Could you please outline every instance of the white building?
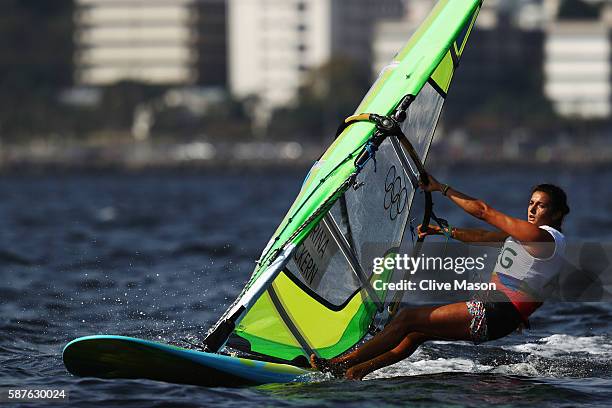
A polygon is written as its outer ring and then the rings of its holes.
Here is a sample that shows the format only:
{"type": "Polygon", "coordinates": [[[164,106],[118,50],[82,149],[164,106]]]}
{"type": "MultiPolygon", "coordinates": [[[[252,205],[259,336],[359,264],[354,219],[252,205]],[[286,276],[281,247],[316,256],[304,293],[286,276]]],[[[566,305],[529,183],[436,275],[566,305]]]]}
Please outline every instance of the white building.
{"type": "Polygon", "coordinates": [[[132,80],[160,84],[193,84],[197,79],[197,48],[194,44],[197,40],[197,14],[193,0],[76,0],[75,23],[75,40],[76,44],[75,65],[75,82],[79,85],[106,85],[122,80],[132,80]]]}
{"type": "Polygon", "coordinates": [[[314,0],[229,0],[229,80],[232,93],[239,97],[254,95],[259,97],[258,113],[261,121],[265,123],[274,108],[292,103],[307,71],[326,63],[332,56],[343,54],[370,65],[370,49],[373,24],[377,17],[403,14],[403,8],[401,0],[314,0]]]}
{"type": "Polygon", "coordinates": [[[612,91],[611,87],[612,69],[612,56],[610,28],[600,21],[564,22],[558,21],[549,26],[546,33],[544,70],[545,76],[545,93],[553,101],[556,111],[563,116],[572,116],[588,118],[604,118],[612,115],[612,91]]]}

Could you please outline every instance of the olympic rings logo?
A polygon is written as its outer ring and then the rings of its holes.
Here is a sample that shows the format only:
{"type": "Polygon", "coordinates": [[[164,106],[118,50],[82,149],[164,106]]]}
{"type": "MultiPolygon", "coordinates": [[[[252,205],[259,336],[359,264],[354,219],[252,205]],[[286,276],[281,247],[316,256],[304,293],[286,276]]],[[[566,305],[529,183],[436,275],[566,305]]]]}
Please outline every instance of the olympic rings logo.
{"type": "Polygon", "coordinates": [[[389,210],[390,219],[394,221],[398,215],[402,213],[406,207],[408,199],[408,192],[402,179],[397,173],[396,167],[393,164],[389,169],[385,181],[385,187],[384,206],[385,210],[389,210]]]}

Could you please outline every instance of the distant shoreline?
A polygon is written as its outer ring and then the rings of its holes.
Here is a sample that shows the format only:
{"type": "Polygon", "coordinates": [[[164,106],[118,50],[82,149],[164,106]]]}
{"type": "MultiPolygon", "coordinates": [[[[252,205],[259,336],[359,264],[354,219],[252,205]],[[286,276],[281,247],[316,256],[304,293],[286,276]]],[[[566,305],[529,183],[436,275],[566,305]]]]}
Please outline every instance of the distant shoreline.
{"type": "MultiPolygon", "coordinates": [[[[31,171],[77,171],[81,170],[104,171],[130,171],[199,169],[264,169],[268,168],[301,169],[309,168],[324,151],[324,145],[311,143],[254,141],[229,143],[212,143],[195,141],[186,143],[148,142],[99,145],[38,143],[23,145],[0,145],[0,172],[31,171]]],[[[554,152],[542,158],[529,151],[522,155],[506,155],[502,149],[489,149],[486,154],[473,153],[468,149],[458,153],[445,151],[439,146],[433,146],[427,161],[430,166],[441,167],[476,167],[499,168],[514,166],[533,168],[601,168],[612,167],[612,150],[604,149],[594,152],[577,146],[571,148],[569,152],[554,152]]]]}

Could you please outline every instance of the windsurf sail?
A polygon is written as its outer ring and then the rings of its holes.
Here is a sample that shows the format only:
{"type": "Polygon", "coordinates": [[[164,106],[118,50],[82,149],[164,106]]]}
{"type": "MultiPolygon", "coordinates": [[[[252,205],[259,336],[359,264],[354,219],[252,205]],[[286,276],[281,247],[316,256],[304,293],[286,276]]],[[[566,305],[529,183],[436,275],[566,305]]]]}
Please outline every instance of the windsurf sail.
{"type": "Polygon", "coordinates": [[[295,201],[264,250],[251,277],[240,295],[209,332],[204,341],[207,351],[217,351],[225,345],[265,359],[307,366],[310,353],[329,359],[343,353],[383,326],[389,313],[399,300],[379,284],[394,279],[394,269],[373,275],[373,258],[394,256],[405,237],[406,227],[412,217],[427,225],[431,214],[431,196],[418,191],[419,178],[425,179],[424,164],[447,93],[483,0],[441,0],[390,65],[386,67],[351,117],[343,123],[334,142],[311,169],[295,201]],[[418,194],[424,194],[425,208],[422,214],[414,214],[412,203],[418,194]]]}

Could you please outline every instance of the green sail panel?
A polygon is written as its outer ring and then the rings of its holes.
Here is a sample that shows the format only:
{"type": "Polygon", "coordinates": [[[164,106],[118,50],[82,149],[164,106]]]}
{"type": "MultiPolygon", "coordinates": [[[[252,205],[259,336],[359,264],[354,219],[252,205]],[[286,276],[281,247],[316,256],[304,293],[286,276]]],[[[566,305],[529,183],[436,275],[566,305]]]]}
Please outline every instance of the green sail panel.
{"type": "MultiPolygon", "coordinates": [[[[361,122],[347,127],[312,168],[298,196],[263,252],[255,270],[240,296],[222,317],[213,329],[213,333],[226,319],[233,319],[236,325],[228,345],[254,354],[304,365],[310,352],[328,358],[341,354],[364,338],[373,327],[373,318],[382,314],[389,299],[387,293],[373,288],[374,279],[393,280],[394,271],[385,271],[382,276],[372,275],[372,256],[391,256],[401,244],[416,186],[416,167],[401,146],[389,138],[382,145],[376,157],[380,169],[376,172],[371,161],[363,170],[356,169],[354,162],[375,130],[373,124],[361,122]],[[398,184],[401,194],[393,202],[397,211],[388,225],[380,224],[384,218],[373,209],[385,208],[385,190],[391,188],[394,198],[398,193],[398,184]],[[401,179],[395,187],[389,187],[390,180],[401,179]],[[387,233],[387,238],[376,236],[376,232],[387,233]],[[368,222],[367,209],[372,209],[372,216],[368,222]],[[353,188],[364,183],[362,192],[353,188]],[[338,287],[333,291],[331,283],[338,287]]],[[[441,0],[405,47],[381,74],[355,112],[389,115],[406,95],[417,96],[407,112],[408,116],[402,127],[423,162],[426,157],[447,91],[481,4],[480,0],[441,0]]]]}

